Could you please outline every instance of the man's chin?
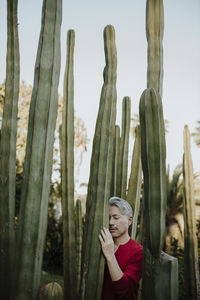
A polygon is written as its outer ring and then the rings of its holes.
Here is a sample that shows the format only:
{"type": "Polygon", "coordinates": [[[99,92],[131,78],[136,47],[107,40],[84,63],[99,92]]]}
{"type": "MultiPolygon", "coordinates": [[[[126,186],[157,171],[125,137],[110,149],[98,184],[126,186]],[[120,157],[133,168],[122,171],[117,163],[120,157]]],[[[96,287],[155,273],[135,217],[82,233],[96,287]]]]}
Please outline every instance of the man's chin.
{"type": "Polygon", "coordinates": [[[113,237],[117,237],[118,235],[117,231],[115,230],[110,230],[110,232],[112,236],[113,237]]]}

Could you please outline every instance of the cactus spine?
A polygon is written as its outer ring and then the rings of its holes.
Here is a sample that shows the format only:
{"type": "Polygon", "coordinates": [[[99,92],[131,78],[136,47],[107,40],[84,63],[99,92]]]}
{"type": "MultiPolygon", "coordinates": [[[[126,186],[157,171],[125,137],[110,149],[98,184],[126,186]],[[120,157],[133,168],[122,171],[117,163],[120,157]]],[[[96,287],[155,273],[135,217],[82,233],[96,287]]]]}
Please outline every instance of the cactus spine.
{"type": "Polygon", "coordinates": [[[58,94],[58,87],[60,68],[60,31],[62,11],[62,0],[44,0],[42,14],[42,23],[36,61],[34,81],[29,118],[28,132],[25,163],[24,170],[24,178],[21,201],[20,210],[18,234],[18,244],[16,262],[15,287],[15,297],[22,300],[27,299],[36,299],[37,297],[40,280],[43,249],[47,224],[48,200],[50,187],[54,134],[57,110],[58,94]]]}
{"type": "Polygon", "coordinates": [[[62,202],[63,224],[63,236],[64,240],[63,244],[64,262],[64,297],[67,299],[76,299],[77,296],[76,291],[76,269],[74,265],[76,258],[76,254],[75,250],[76,246],[75,237],[75,229],[74,194],[74,77],[73,73],[74,57],[75,34],[73,30],[69,30],[67,36],[67,58],[64,81],[63,113],[62,117],[61,154],[61,162],[62,166],[61,170],[62,174],[62,202]]]}
{"type": "Polygon", "coordinates": [[[135,130],[135,140],[133,152],[132,156],[131,171],[129,180],[127,196],[127,200],[130,204],[132,207],[134,212],[133,219],[131,236],[134,240],[136,238],[136,234],[138,218],[140,207],[140,196],[141,192],[142,176],[141,154],[141,141],[140,130],[140,126],[137,126],[135,130]]]}
{"type": "Polygon", "coordinates": [[[148,59],[147,82],[147,88],[155,88],[158,93],[162,96],[163,74],[163,48],[162,44],[164,28],[164,15],[163,0],[147,0],[146,9],[146,33],[148,44],[148,59]]]}
{"type": "Polygon", "coordinates": [[[16,169],[16,142],[17,120],[17,109],[19,89],[19,76],[20,71],[19,60],[18,22],[17,17],[17,12],[18,0],[7,0],[7,49],[6,72],[5,95],[5,99],[2,124],[1,132],[0,155],[0,271],[0,282],[1,294],[4,299],[9,299],[9,292],[11,288],[11,274],[13,274],[14,256],[14,252],[13,252],[15,244],[14,229],[15,205],[15,191],[16,169]]]}
{"type": "Polygon", "coordinates": [[[184,187],[184,240],[184,271],[185,283],[187,299],[196,300],[200,300],[200,280],[199,276],[198,253],[198,245],[196,233],[195,203],[194,196],[194,183],[193,166],[192,159],[190,151],[190,134],[187,124],[184,127],[184,148],[183,165],[184,187]]]}
{"type": "Polygon", "coordinates": [[[131,101],[129,97],[125,97],[123,98],[122,109],[122,121],[121,132],[120,145],[118,161],[117,172],[117,191],[116,196],[123,197],[121,198],[126,199],[127,181],[128,161],[129,138],[130,128],[130,121],[131,105],[131,101]]]}
{"type": "Polygon", "coordinates": [[[99,110],[96,125],[93,143],[92,156],[90,168],[90,174],[88,190],[86,213],[86,227],[84,235],[84,253],[81,292],[82,299],[88,300],[95,299],[97,300],[101,298],[101,294],[104,270],[104,259],[102,255],[98,235],[103,226],[108,226],[108,200],[110,196],[111,187],[113,152],[113,145],[115,130],[116,108],[116,81],[117,57],[115,41],[115,34],[114,27],[109,25],[104,28],[104,42],[106,65],[104,69],[104,83],[102,89],[99,110]]]}

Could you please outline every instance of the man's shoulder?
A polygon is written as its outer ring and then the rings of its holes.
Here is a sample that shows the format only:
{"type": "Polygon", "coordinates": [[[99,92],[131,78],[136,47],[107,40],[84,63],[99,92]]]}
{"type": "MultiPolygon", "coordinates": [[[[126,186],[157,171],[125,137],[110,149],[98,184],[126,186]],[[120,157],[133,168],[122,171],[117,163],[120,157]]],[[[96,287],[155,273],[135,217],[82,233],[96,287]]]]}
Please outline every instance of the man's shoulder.
{"type": "Polygon", "coordinates": [[[143,246],[136,241],[134,239],[130,238],[129,245],[130,248],[132,253],[139,255],[142,255],[143,251],[143,246]]]}
{"type": "Polygon", "coordinates": [[[129,241],[130,243],[130,247],[135,247],[133,248],[141,249],[142,251],[143,248],[144,247],[132,238],[131,237],[129,241]]]}

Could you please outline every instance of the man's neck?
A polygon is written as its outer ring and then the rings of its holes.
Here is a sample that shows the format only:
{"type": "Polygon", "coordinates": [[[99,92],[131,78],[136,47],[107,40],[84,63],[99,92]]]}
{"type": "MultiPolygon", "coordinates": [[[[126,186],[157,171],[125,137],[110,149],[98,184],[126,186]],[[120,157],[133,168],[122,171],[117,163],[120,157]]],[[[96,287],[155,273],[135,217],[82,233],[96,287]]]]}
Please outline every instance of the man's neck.
{"type": "Polygon", "coordinates": [[[121,245],[126,244],[130,239],[130,237],[128,233],[124,235],[116,238],[114,238],[114,243],[117,248],[121,245]]]}

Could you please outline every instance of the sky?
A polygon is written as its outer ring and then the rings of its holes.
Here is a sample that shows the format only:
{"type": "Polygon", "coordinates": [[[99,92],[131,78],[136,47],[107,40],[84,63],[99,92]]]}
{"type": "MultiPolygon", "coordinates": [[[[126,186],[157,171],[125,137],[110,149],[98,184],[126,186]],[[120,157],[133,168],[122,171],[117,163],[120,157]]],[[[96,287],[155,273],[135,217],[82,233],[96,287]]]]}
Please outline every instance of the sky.
{"type": "MultiPolygon", "coordinates": [[[[101,90],[103,83],[103,71],[105,64],[103,37],[103,31],[106,25],[110,24],[115,27],[118,62],[117,71],[117,124],[121,125],[121,110],[123,97],[128,95],[131,99],[131,116],[138,114],[140,97],[147,84],[147,44],[145,28],[145,14],[146,0],[77,0],[69,1],[63,0],[63,11],[61,33],[61,66],[59,92],[63,95],[63,83],[66,58],[66,36],[69,29],[75,29],[74,78],[74,103],[76,116],[82,118],[86,126],[89,140],[87,153],[84,155],[84,159],[80,174],[80,182],[87,182],[89,173],[92,142],[98,110],[101,90]]],[[[190,132],[194,132],[200,117],[200,0],[164,0],[164,24],[163,54],[164,66],[163,91],[163,105],[164,117],[169,123],[166,139],[167,153],[167,162],[170,166],[170,175],[176,166],[182,162],[183,148],[183,128],[186,123],[189,127],[190,132]]],[[[20,53],[20,81],[25,80],[27,84],[33,84],[35,62],[41,23],[42,0],[18,0],[18,13],[20,53]]],[[[6,0],[0,0],[0,84],[4,81],[6,74],[6,45],[7,41],[6,24],[6,0]]],[[[195,144],[191,137],[191,150],[193,162],[194,172],[200,172],[200,149],[195,144]]],[[[132,148],[129,155],[131,159],[132,148]]]]}

